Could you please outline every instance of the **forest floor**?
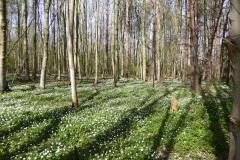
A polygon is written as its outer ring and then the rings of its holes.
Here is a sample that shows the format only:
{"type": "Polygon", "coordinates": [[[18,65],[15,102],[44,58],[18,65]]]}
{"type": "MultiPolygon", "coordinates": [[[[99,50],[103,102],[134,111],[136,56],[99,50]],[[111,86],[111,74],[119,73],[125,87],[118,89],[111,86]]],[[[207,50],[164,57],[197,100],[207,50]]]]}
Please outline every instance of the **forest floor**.
{"type": "Polygon", "coordinates": [[[231,106],[231,88],[225,85],[211,85],[209,93],[203,90],[198,93],[192,93],[188,86],[184,85],[178,81],[167,81],[162,84],[158,84],[154,89],[150,87],[149,83],[135,80],[120,80],[117,88],[112,88],[112,80],[104,80],[99,83],[95,89],[89,81],[78,81],[78,85],[79,109],[74,110],[69,107],[71,100],[70,87],[69,83],[53,82],[46,84],[46,91],[40,91],[37,84],[32,83],[26,84],[18,84],[10,89],[14,90],[0,95],[0,159],[69,159],[73,159],[77,155],[79,159],[134,159],[138,160],[143,159],[169,159],[173,160],[182,159],[227,159],[229,140],[228,131],[229,117],[231,106]],[[179,112],[171,112],[169,108],[172,97],[176,97],[179,105],[179,112]]]}

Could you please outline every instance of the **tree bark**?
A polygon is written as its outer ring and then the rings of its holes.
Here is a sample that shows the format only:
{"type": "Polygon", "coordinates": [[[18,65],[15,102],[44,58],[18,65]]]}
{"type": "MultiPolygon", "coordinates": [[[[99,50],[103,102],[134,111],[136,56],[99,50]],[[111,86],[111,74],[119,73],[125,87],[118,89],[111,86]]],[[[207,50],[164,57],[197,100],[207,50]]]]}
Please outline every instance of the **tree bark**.
{"type": "Polygon", "coordinates": [[[7,90],[8,88],[6,78],[6,62],[7,44],[7,24],[6,13],[7,15],[6,8],[6,0],[0,0],[0,92],[8,91],[7,90]]]}
{"type": "Polygon", "coordinates": [[[37,25],[37,10],[38,0],[34,0],[34,12],[33,10],[34,14],[34,23],[33,21],[34,28],[33,26],[34,30],[33,43],[33,63],[32,78],[34,80],[36,80],[37,66],[37,27],[36,29],[37,25]]]}
{"type": "MultiPolygon", "coordinates": [[[[58,23],[57,36],[57,64],[58,76],[57,78],[60,82],[61,78],[61,50],[62,52],[61,47],[62,49],[61,45],[61,41],[60,43],[61,39],[60,37],[61,29],[61,25],[60,27],[61,23],[61,19],[59,14],[57,14],[57,23],[58,21],[57,25],[58,23]]],[[[59,5],[59,0],[57,0],[57,9],[59,5]]],[[[60,12],[62,12],[62,9],[60,9],[60,12]]]]}
{"type": "Polygon", "coordinates": [[[142,37],[143,44],[142,47],[142,51],[143,67],[143,81],[146,81],[147,79],[147,59],[146,61],[147,57],[146,42],[146,0],[143,0],[143,13],[142,28],[142,32],[143,30],[142,37]]]}
{"type": "Polygon", "coordinates": [[[185,83],[188,79],[188,63],[189,47],[189,25],[190,15],[190,11],[189,0],[185,0],[185,4],[186,8],[185,12],[186,16],[185,21],[185,38],[184,53],[184,65],[183,80],[185,83]]]}
{"type": "Polygon", "coordinates": [[[112,13],[113,11],[112,18],[112,44],[111,49],[112,59],[112,63],[113,79],[113,86],[116,87],[117,85],[117,60],[116,56],[117,58],[116,52],[117,54],[117,49],[118,33],[118,28],[117,24],[118,18],[117,20],[118,10],[118,2],[120,1],[116,0],[115,0],[113,6],[112,13]]]}
{"type": "Polygon", "coordinates": [[[197,17],[197,0],[191,0],[189,1],[190,5],[190,45],[191,57],[190,61],[191,65],[191,89],[194,91],[198,91],[199,87],[199,83],[198,64],[198,38],[197,17]]]}
{"type": "MultiPolygon", "coordinates": [[[[22,48],[22,42],[19,40],[18,42],[18,47],[17,60],[17,64],[16,73],[19,74],[20,74],[21,70],[21,64],[22,48]]],[[[18,40],[19,38],[20,40],[21,34],[21,0],[17,0],[17,4],[18,16],[18,21],[17,19],[18,25],[18,40]]]]}
{"type": "Polygon", "coordinates": [[[130,36],[129,21],[129,12],[130,4],[130,0],[126,0],[126,19],[125,26],[126,24],[125,30],[126,28],[126,44],[125,59],[125,77],[128,78],[129,76],[129,58],[130,52],[129,54],[130,50],[130,36]]]}
{"type": "Polygon", "coordinates": [[[63,67],[62,69],[64,76],[67,69],[67,35],[66,31],[67,33],[66,20],[66,15],[67,17],[66,8],[66,2],[65,4],[65,11],[63,11],[62,23],[63,27],[63,53],[62,58],[63,56],[62,60],[63,58],[63,67]]]}
{"type": "Polygon", "coordinates": [[[96,24],[95,29],[95,84],[94,82],[95,86],[98,82],[98,22],[99,6],[99,2],[100,1],[96,0],[96,9],[95,22],[95,26],[96,24]]]}
{"type": "Polygon", "coordinates": [[[28,16],[27,5],[27,0],[24,0],[23,7],[23,28],[24,32],[23,47],[23,52],[25,56],[24,63],[25,61],[25,72],[26,80],[28,80],[29,82],[30,78],[29,63],[28,47],[28,38],[27,23],[28,16]]]}
{"type": "Polygon", "coordinates": [[[216,45],[217,43],[216,50],[216,67],[215,74],[216,72],[215,78],[217,82],[219,82],[221,78],[221,63],[222,65],[221,60],[221,23],[219,23],[218,26],[216,36],[216,42],[217,40],[216,45]]]}
{"type": "Polygon", "coordinates": [[[161,5],[160,1],[157,1],[157,12],[158,28],[158,52],[157,57],[158,61],[157,66],[158,64],[157,69],[157,78],[158,82],[160,82],[161,76],[161,64],[163,60],[162,59],[162,55],[160,55],[164,53],[161,52],[163,47],[162,44],[163,39],[162,38],[162,28],[163,28],[162,24],[160,20],[161,20],[161,5]]]}
{"type": "Polygon", "coordinates": [[[230,145],[229,152],[229,160],[240,160],[240,42],[240,11],[240,0],[231,0],[231,19],[230,17],[231,23],[231,28],[229,36],[225,39],[225,42],[229,50],[229,55],[231,59],[233,71],[233,106],[230,118],[230,142],[229,147],[230,145]]]}
{"type": "Polygon", "coordinates": [[[88,77],[89,75],[89,65],[88,67],[89,63],[89,59],[88,44],[88,26],[87,22],[88,18],[87,13],[88,9],[87,11],[87,0],[84,0],[84,5],[83,3],[84,11],[84,36],[85,42],[84,49],[85,53],[84,51],[85,57],[85,76],[88,77]]]}
{"type": "Polygon", "coordinates": [[[80,39],[79,36],[80,29],[79,24],[79,18],[81,13],[80,12],[79,1],[77,0],[75,0],[75,15],[76,13],[75,19],[75,23],[76,23],[74,31],[75,33],[74,32],[75,41],[75,45],[74,43],[75,48],[76,62],[76,73],[78,73],[78,78],[80,79],[82,78],[81,71],[80,57],[79,44],[80,39]]]}
{"type": "MultiPolygon", "coordinates": [[[[74,62],[73,47],[73,35],[74,17],[74,10],[75,0],[70,0],[70,11],[67,6],[67,18],[68,34],[68,42],[67,40],[68,48],[69,65],[70,73],[71,90],[72,100],[72,107],[77,108],[78,106],[77,89],[76,83],[75,70],[74,62]]],[[[67,5],[68,7],[68,4],[66,4],[67,5]]]]}
{"type": "Polygon", "coordinates": [[[153,33],[152,42],[152,64],[151,68],[152,66],[151,73],[151,86],[154,87],[154,83],[156,76],[156,20],[157,22],[156,15],[156,0],[153,0],[153,31],[152,35],[153,33]]]}
{"type": "Polygon", "coordinates": [[[119,22],[118,24],[119,20],[119,0],[116,0],[115,5],[116,5],[115,10],[115,16],[114,14],[115,20],[115,26],[114,31],[115,29],[114,35],[115,33],[114,37],[115,51],[114,49],[115,54],[114,59],[115,63],[114,78],[114,84],[115,88],[117,86],[117,82],[119,77],[119,53],[118,38],[119,22]]]}
{"type": "Polygon", "coordinates": [[[109,0],[107,0],[106,3],[106,27],[105,25],[106,31],[105,30],[106,34],[106,38],[105,36],[106,39],[105,42],[106,40],[105,45],[106,59],[106,74],[109,74],[110,70],[109,72],[110,68],[109,70],[110,67],[109,62],[109,49],[108,51],[109,47],[109,41],[108,43],[109,37],[109,25],[108,27],[109,23],[109,0]]]}
{"type": "Polygon", "coordinates": [[[42,64],[41,74],[40,81],[40,89],[43,90],[45,89],[46,77],[47,64],[48,58],[48,49],[49,33],[49,10],[51,2],[51,0],[47,0],[45,5],[44,14],[44,47],[43,51],[44,49],[42,64]]]}

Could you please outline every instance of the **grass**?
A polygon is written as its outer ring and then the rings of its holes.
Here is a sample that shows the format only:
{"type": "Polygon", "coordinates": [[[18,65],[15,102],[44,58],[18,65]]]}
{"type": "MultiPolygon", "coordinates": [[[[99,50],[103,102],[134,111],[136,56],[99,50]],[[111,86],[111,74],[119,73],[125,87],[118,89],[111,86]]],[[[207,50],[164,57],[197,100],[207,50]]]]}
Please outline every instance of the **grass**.
{"type": "Polygon", "coordinates": [[[86,81],[78,82],[79,110],[72,110],[69,106],[71,101],[70,92],[70,87],[68,83],[52,82],[48,84],[45,91],[38,90],[38,84],[19,84],[13,87],[13,91],[5,93],[0,95],[0,159],[74,159],[77,155],[79,159],[195,159],[227,159],[228,149],[228,117],[231,107],[231,89],[225,85],[211,86],[209,93],[204,90],[198,93],[192,93],[188,87],[177,81],[171,82],[166,82],[157,86],[153,89],[145,82],[133,80],[121,80],[116,88],[112,88],[112,80],[105,80],[98,84],[97,88],[93,88],[91,84],[86,81]],[[169,110],[170,101],[173,96],[177,98],[179,104],[180,110],[174,113],[169,110]]]}

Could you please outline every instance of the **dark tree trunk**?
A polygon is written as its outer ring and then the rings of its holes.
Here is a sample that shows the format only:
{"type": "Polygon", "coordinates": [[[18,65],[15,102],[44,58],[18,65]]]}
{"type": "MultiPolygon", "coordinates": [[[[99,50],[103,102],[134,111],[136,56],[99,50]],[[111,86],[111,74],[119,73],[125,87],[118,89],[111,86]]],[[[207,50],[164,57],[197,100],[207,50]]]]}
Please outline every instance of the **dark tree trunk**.
{"type": "Polygon", "coordinates": [[[152,87],[154,87],[154,83],[156,76],[156,0],[153,0],[153,15],[154,13],[153,18],[153,31],[152,46],[153,46],[152,49],[152,64],[151,83],[152,87]]]}
{"type": "Polygon", "coordinates": [[[3,92],[8,90],[8,87],[6,79],[6,62],[7,44],[7,29],[6,8],[6,0],[0,0],[0,92],[3,92]]]}
{"type": "Polygon", "coordinates": [[[198,64],[198,34],[197,21],[198,23],[197,16],[197,0],[191,0],[189,1],[190,5],[190,45],[191,57],[190,61],[191,65],[191,89],[194,91],[198,91],[199,87],[199,83],[198,64]]]}
{"type": "Polygon", "coordinates": [[[109,60],[109,49],[108,51],[109,47],[109,41],[108,43],[109,37],[109,26],[108,28],[109,22],[109,0],[107,0],[106,3],[106,27],[105,25],[106,29],[106,40],[105,45],[106,59],[106,74],[109,74],[110,70],[109,72],[110,69],[109,60]]]}
{"type": "Polygon", "coordinates": [[[33,53],[34,51],[33,55],[34,53],[33,58],[33,63],[32,78],[34,80],[36,80],[37,66],[37,35],[36,28],[37,30],[36,26],[37,28],[36,24],[37,25],[36,21],[37,23],[37,8],[38,0],[34,0],[34,7],[33,5],[34,9],[34,21],[33,26],[34,24],[34,29],[33,44],[33,53]]]}

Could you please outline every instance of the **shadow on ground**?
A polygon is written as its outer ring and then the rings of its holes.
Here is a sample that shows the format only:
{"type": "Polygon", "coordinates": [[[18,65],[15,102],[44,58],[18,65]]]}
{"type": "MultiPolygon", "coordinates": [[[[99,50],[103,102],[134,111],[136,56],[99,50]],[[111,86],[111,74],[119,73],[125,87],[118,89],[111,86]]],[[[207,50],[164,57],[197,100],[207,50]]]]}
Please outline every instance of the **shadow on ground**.
{"type": "MultiPolygon", "coordinates": [[[[134,117],[142,117],[139,119],[144,119],[156,112],[155,111],[156,103],[162,98],[168,95],[177,90],[178,87],[175,88],[171,90],[166,89],[166,92],[161,96],[153,100],[149,103],[147,103],[149,100],[152,95],[153,97],[154,91],[153,91],[146,97],[144,99],[139,105],[140,106],[144,106],[141,108],[135,107],[128,111],[129,113],[113,126],[113,127],[106,130],[101,134],[97,135],[93,140],[86,144],[82,147],[76,147],[77,152],[79,159],[89,159],[91,155],[95,155],[94,154],[103,152],[102,148],[104,148],[105,147],[99,144],[106,144],[103,142],[110,142],[117,138],[121,136],[123,136],[127,137],[127,135],[131,130],[134,123],[137,123],[134,121],[134,117]]],[[[68,153],[70,154],[63,155],[62,154],[61,159],[70,159],[76,156],[74,150],[68,153]]]]}
{"type": "Polygon", "coordinates": [[[216,96],[213,95],[203,90],[201,92],[203,99],[203,103],[206,108],[207,113],[209,118],[210,124],[210,129],[212,133],[212,139],[211,144],[214,149],[215,149],[214,153],[216,158],[219,160],[223,160],[227,159],[228,153],[229,144],[227,142],[226,136],[224,133],[223,128],[228,125],[223,125],[220,120],[221,118],[219,117],[223,116],[225,120],[225,124],[228,124],[228,117],[230,113],[228,106],[229,99],[227,100],[222,99],[221,95],[222,94],[220,93],[225,91],[221,91],[219,88],[215,87],[217,91],[217,92],[216,96]]]}

